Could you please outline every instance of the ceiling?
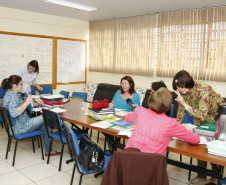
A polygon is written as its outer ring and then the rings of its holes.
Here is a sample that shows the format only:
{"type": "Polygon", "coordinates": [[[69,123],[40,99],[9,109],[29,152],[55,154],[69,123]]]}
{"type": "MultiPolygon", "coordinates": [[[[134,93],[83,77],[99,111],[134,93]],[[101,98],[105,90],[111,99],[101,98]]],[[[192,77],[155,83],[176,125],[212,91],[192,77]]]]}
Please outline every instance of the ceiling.
{"type": "Polygon", "coordinates": [[[35,12],[65,17],[78,19],[88,21],[102,20],[109,19],[134,16],[150,14],[180,10],[201,8],[219,6],[226,5],[226,0],[66,0],[73,2],[81,4],[88,6],[96,7],[98,11],[93,11],[89,12],[72,8],[57,5],[50,3],[46,3],[41,0],[0,0],[0,6],[5,7],[35,12]]]}

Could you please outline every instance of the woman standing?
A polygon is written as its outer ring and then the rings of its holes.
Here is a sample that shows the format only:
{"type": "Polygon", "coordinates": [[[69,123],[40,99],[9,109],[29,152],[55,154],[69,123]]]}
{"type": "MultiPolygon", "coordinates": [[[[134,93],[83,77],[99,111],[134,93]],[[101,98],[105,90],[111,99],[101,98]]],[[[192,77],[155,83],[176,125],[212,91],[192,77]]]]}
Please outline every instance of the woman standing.
{"type": "MultiPolygon", "coordinates": [[[[15,120],[15,124],[13,127],[15,135],[16,134],[23,134],[39,129],[44,133],[43,137],[44,139],[45,149],[46,151],[45,156],[48,156],[48,154],[50,143],[50,139],[49,139],[47,131],[45,127],[43,117],[42,115],[32,118],[29,117],[26,111],[25,111],[29,104],[33,102],[31,95],[28,96],[25,101],[22,99],[21,95],[23,84],[21,76],[13,75],[8,78],[6,78],[2,81],[1,85],[3,89],[7,90],[5,95],[3,99],[3,106],[7,109],[9,110],[10,114],[14,119],[15,120]]],[[[58,155],[61,153],[52,150],[50,155],[58,155]]],[[[43,104],[42,100],[38,99],[35,99],[36,102],[42,105],[43,104]]]]}
{"type": "MultiPolygon", "coordinates": [[[[179,103],[178,108],[177,119],[181,124],[185,116],[185,111],[188,111],[190,116],[192,116],[196,125],[201,125],[207,122],[211,123],[215,123],[215,117],[217,116],[218,112],[217,112],[219,104],[224,104],[224,100],[220,95],[215,92],[211,86],[202,82],[194,81],[188,72],[183,70],[177,73],[174,77],[172,85],[178,96],[175,100],[179,103]]],[[[201,180],[205,180],[207,177],[201,174],[198,174],[197,178],[192,179],[192,184],[197,183],[201,180]]],[[[198,160],[198,166],[205,168],[207,167],[207,162],[202,161],[198,160]]],[[[212,164],[213,170],[217,169],[216,165],[212,164]]]]}
{"type": "Polygon", "coordinates": [[[113,100],[109,105],[109,107],[114,108],[123,109],[127,111],[133,111],[133,110],[127,102],[128,100],[126,99],[131,99],[133,104],[136,108],[140,106],[140,99],[139,95],[135,92],[135,85],[133,79],[129,76],[124,76],[121,80],[121,89],[117,91],[116,92],[113,98],[113,100]]]}
{"type": "Polygon", "coordinates": [[[31,94],[31,87],[30,87],[32,83],[35,86],[38,91],[42,91],[43,90],[42,87],[40,87],[36,81],[36,77],[39,72],[39,65],[37,61],[35,60],[31,60],[33,61],[29,62],[27,66],[20,69],[17,73],[17,75],[21,77],[23,82],[23,84],[22,93],[29,92],[27,93],[31,94]]]}

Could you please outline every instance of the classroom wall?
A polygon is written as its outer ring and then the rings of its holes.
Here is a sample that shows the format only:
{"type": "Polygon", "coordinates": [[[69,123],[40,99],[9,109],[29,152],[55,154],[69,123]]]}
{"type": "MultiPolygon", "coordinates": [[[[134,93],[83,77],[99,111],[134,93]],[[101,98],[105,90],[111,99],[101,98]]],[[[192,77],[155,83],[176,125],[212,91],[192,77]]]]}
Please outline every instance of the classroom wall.
{"type": "MultiPolygon", "coordinates": [[[[89,22],[80,20],[61,17],[50,15],[19,10],[10,8],[0,7],[0,30],[3,31],[23,33],[62,37],[80,39],[89,40],[89,22]]],[[[104,83],[119,84],[121,79],[125,74],[102,73],[98,72],[87,72],[87,82],[104,83]]],[[[143,87],[150,88],[151,83],[155,81],[164,80],[164,81],[169,89],[172,90],[172,78],[163,78],[151,77],[132,75],[133,78],[137,87],[143,87]]],[[[54,93],[59,93],[61,89],[67,90],[71,92],[76,91],[82,91],[84,84],[75,84],[71,85],[58,85],[56,90],[54,90],[54,93]]],[[[209,81],[205,83],[209,83],[214,89],[224,97],[226,97],[226,82],[209,82],[209,81]]],[[[87,56],[88,61],[90,56],[87,56]]],[[[89,49],[89,47],[86,48],[89,49]]]]}
{"type": "MultiPolygon", "coordinates": [[[[51,36],[70,38],[86,40],[89,41],[89,22],[80,20],[67,18],[56,16],[26,11],[8,8],[2,7],[0,5],[0,31],[14,32],[21,33],[33,34],[51,36]]],[[[56,90],[54,90],[54,93],[59,93],[63,89],[71,92],[76,91],[82,91],[84,84],[73,84],[71,85],[58,85],[56,90]]]]}

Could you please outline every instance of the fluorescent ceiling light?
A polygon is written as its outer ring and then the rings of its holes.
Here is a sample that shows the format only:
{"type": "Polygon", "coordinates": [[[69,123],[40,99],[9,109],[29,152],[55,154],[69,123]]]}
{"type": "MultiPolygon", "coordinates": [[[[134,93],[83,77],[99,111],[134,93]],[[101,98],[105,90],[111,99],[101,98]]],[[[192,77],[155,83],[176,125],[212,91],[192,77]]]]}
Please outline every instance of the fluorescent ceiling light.
{"type": "Polygon", "coordinates": [[[74,8],[83,10],[87,11],[91,11],[95,10],[96,12],[97,8],[83,5],[81,4],[71,2],[63,0],[42,0],[42,1],[55,4],[64,6],[74,8]]]}

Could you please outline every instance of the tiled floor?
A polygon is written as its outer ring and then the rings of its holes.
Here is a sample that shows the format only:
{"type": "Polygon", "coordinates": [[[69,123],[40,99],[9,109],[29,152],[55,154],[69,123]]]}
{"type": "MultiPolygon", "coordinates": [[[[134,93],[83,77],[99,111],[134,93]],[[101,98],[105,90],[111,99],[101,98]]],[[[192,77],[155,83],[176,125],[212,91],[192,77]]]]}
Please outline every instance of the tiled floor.
{"type": "MultiPolygon", "coordinates": [[[[19,141],[17,151],[16,159],[14,168],[12,165],[12,161],[14,146],[15,142],[13,141],[9,155],[7,160],[5,160],[5,155],[7,143],[7,136],[5,130],[0,127],[0,184],[3,185],[69,185],[71,177],[73,165],[72,163],[68,164],[64,162],[69,159],[68,147],[65,148],[62,165],[62,170],[60,173],[58,170],[59,160],[59,156],[50,158],[50,163],[48,166],[46,163],[46,157],[44,161],[41,158],[40,148],[39,150],[36,142],[36,153],[33,153],[31,141],[32,140],[28,139],[23,141],[19,141]]],[[[175,167],[168,165],[167,168],[169,179],[170,185],[182,185],[189,184],[188,177],[188,171],[186,170],[175,167]]],[[[101,176],[95,179],[93,175],[88,175],[83,177],[82,185],[99,185],[101,181],[101,176]]],[[[60,151],[61,144],[57,142],[53,142],[53,149],[60,151]]],[[[79,177],[77,172],[76,172],[73,185],[77,185],[79,181],[79,177]]],[[[171,153],[168,155],[173,158],[179,159],[179,155],[171,153]]],[[[100,146],[103,146],[103,137],[101,137],[99,143],[100,146]]],[[[183,156],[183,161],[188,161],[191,160],[187,157],[183,156]]],[[[95,136],[98,135],[93,131],[93,138],[95,142],[96,140],[95,136]]],[[[192,173],[192,178],[197,174],[192,173]]],[[[200,184],[205,184],[208,182],[204,182],[200,184]]]]}

